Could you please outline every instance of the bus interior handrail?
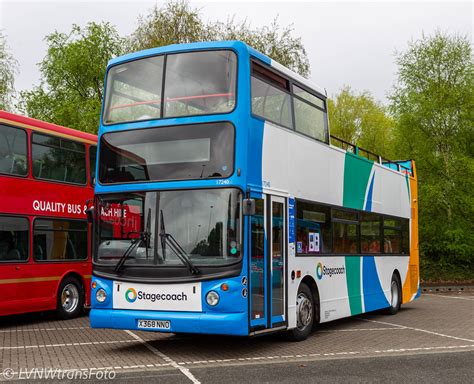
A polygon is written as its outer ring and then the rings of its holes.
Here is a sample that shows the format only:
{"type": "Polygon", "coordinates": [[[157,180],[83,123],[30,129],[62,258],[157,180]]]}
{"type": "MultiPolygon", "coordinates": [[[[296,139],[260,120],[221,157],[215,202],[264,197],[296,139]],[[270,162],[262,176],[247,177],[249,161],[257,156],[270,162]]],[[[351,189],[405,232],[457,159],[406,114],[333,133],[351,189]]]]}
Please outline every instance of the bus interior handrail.
{"type": "Polygon", "coordinates": [[[331,144],[346,151],[373,161],[392,169],[395,169],[399,172],[413,176],[413,172],[411,168],[406,166],[401,163],[406,161],[393,161],[385,158],[375,153],[360,147],[333,135],[330,135],[331,140],[331,144]],[[391,167],[392,164],[395,168],[391,167]]]}

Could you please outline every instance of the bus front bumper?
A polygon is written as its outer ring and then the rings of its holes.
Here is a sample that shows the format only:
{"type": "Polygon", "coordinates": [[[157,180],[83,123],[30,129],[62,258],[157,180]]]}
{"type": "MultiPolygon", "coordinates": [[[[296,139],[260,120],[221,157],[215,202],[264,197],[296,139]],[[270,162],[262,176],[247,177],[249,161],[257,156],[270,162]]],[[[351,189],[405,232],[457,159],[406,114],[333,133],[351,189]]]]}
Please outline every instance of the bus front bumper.
{"type": "Polygon", "coordinates": [[[90,312],[90,324],[92,328],[106,328],[147,331],[174,333],[222,334],[240,336],[247,336],[249,333],[247,313],[235,313],[183,312],[159,312],[135,310],[109,309],[92,309],[90,312]],[[138,320],[147,320],[170,321],[170,328],[165,330],[148,329],[138,328],[138,320]]]}

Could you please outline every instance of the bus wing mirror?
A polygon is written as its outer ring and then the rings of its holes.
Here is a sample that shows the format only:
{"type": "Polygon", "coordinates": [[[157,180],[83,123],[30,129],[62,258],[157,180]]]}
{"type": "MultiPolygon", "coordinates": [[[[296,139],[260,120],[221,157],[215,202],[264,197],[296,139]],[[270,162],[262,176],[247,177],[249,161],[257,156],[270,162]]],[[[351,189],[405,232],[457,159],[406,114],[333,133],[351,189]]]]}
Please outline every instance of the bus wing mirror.
{"type": "Polygon", "coordinates": [[[92,224],[94,220],[94,208],[93,206],[91,207],[86,209],[85,213],[86,213],[88,223],[90,223],[92,224]]]}
{"type": "Polygon", "coordinates": [[[243,214],[244,216],[248,216],[255,215],[256,209],[255,200],[253,199],[248,198],[243,200],[243,214]]]}

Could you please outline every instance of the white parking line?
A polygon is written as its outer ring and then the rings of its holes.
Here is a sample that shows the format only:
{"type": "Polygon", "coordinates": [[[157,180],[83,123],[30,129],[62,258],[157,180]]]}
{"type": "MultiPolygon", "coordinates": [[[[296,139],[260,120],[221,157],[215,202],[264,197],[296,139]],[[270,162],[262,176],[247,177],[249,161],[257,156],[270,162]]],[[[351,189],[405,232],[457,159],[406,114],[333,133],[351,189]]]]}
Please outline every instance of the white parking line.
{"type": "Polygon", "coordinates": [[[401,352],[431,351],[438,350],[463,349],[474,348],[474,344],[469,345],[453,346],[442,346],[428,347],[410,348],[394,349],[370,351],[358,351],[336,352],[323,353],[301,354],[292,355],[272,356],[244,357],[246,358],[219,359],[213,360],[204,360],[194,361],[178,362],[179,365],[189,365],[208,364],[232,362],[247,361],[276,360],[274,359],[285,360],[298,359],[310,357],[353,356],[351,355],[369,355],[373,353],[382,354],[387,354],[401,352]]]}
{"type": "Polygon", "coordinates": [[[379,328],[360,328],[346,329],[326,330],[317,330],[317,333],[325,333],[344,332],[354,332],[371,331],[375,331],[396,330],[403,330],[403,328],[397,327],[381,327],[379,328]]]}
{"type": "Polygon", "coordinates": [[[66,328],[41,328],[33,329],[29,328],[21,329],[14,329],[0,330],[0,333],[7,333],[24,332],[28,332],[49,331],[56,331],[73,330],[88,329],[92,329],[89,327],[68,327],[66,328]]]}
{"type": "Polygon", "coordinates": [[[395,353],[401,352],[422,351],[440,350],[447,349],[455,349],[460,348],[462,349],[474,347],[474,345],[463,345],[461,346],[445,346],[427,347],[405,348],[398,349],[380,350],[373,351],[376,353],[395,353]]]}
{"type": "Polygon", "coordinates": [[[424,293],[421,295],[426,296],[433,296],[446,298],[455,299],[461,300],[474,301],[474,296],[464,297],[456,296],[452,296],[442,295],[436,294],[424,293]]]}
{"type": "Polygon", "coordinates": [[[136,342],[133,340],[119,340],[117,341],[105,341],[83,342],[70,343],[48,344],[34,345],[18,346],[0,347],[0,350],[7,350],[28,349],[33,349],[53,347],[61,347],[78,346],[93,345],[112,344],[125,343],[129,343],[136,342]]]}
{"type": "Polygon", "coordinates": [[[133,332],[129,330],[125,330],[125,332],[141,343],[153,353],[163,359],[173,367],[177,369],[187,377],[192,383],[196,384],[200,384],[200,382],[188,369],[177,363],[172,359],[151,345],[133,332]]]}
{"type": "MultiPolygon", "coordinates": [[[[370,355],[374,353],[378,355],[408,352],[435,351],[452,350],[465,350],[467,351],[474,350],[474,344],[467,345],[423,347],[392,349],[369,351],[355,351],[339,352],[317,353],[306,354],[284,355],[263,356],[221,359],[200,360],[192,361],[176,362],[149,344],[144,340],[131,332],[129,334],[135,339],[126,342],[134,342],[138,341],[147,347],[151,351],[168,362],[159,364],[148,364],[100,367],[72,368],[68,369],[81,370],[89,369],[100,370],[135,370],[166,367],[172,367],[178,369],[189,378],[195,384],[200,383],[190,372],[188,368],[182,367],[185,365],[210,365],[218,363],[254,362],[265,360],[294,360],[315,357],[335,357],[359,355],[370,355]]],[[[12,374],[16,376],[20,373],[13,370],[12,374]]],[[[0,378],[4,378],[0,371],[0,378]]]]}
{"type": "Polygon", "coordinates": [[[393,326],[416,331],[431,334],[438,336],[449,338],[457,340],[465,341],[469,342],[474,343],[474,340],[444,334],[436,332],[423,329],[406,326],[392,323],[385,322],[374,320],[369,319],[357,318],[358,319],[364,321],[393,326]]]}

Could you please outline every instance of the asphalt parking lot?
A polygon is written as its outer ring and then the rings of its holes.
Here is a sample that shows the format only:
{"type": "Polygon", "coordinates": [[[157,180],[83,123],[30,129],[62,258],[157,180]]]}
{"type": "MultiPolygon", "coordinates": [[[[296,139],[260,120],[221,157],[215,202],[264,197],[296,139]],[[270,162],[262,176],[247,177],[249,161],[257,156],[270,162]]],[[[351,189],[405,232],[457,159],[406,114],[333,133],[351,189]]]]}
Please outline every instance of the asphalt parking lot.
{"type": "Polygon", "coordinates": [[[256,338],[234,338],[218,336],[198,336],[90,329],[87,316],[67,321],[58,321],[50,313],[7,317],[0,320],[0,380],[31,381],[40,377],[38,373],[48,370],[55,380],[71,378],[67,372],[87,372],[88,376],[75,376],[77,380],[87,378],[93,381],[109,379],[115,382],[206,383],[262,382],[337,381],[366,382],[408,381],[429,382],[473,382],[474,372],[474,290],[460,293],[425,294],[418,300],[404,306],[395,317],[373,313],[322,325],[306,341],[297,343],[285,341],[279,335],[256,338]],[[51,372],[60,372],[63,376],[53,376],[51,372]],[[36,377],[27,375],[36,369],[36,377]]]}

